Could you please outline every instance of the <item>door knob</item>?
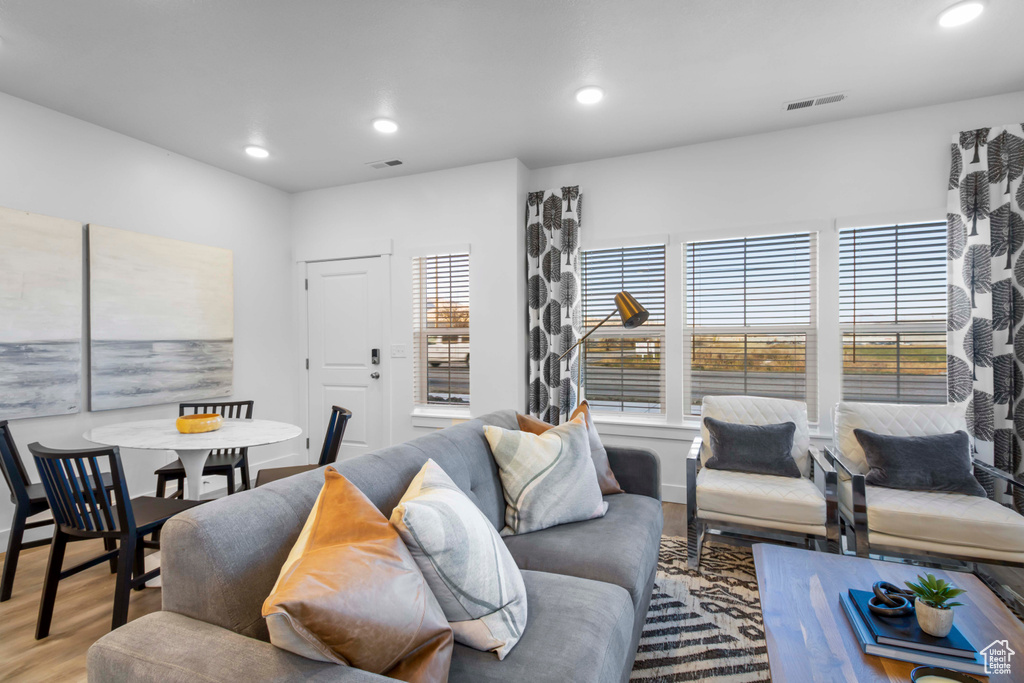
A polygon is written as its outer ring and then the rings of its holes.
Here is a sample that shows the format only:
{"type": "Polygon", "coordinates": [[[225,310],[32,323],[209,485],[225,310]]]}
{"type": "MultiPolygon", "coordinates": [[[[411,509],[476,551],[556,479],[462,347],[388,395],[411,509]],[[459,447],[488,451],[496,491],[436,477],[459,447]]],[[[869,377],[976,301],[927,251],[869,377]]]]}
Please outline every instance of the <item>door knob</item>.
{"type": "Polygon", "coordinates": [[[370,375],[371,378],[377,380],[375,379],[379,379],[380,375],[380,373],[378,372],[372,372],[370,375]]]}

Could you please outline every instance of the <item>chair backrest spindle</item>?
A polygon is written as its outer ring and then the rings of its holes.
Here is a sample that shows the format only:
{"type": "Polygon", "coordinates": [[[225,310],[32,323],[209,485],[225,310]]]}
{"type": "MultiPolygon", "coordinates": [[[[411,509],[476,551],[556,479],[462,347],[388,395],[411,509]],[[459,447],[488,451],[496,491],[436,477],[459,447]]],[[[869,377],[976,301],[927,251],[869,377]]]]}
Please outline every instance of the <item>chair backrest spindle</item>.
{"type": "Polygon", "coordinates": [[[92,537],[134,530],[135,526],[118,447],[108,447],[80,450],[61,450],[48,448],[34,442],[29,447],[39,471],[56,522],[64,532],[77,536],[92,537]],[[118,504],[116,508],[103,482],[103,474],[98,463],[101,456],[109,459],[111,479],[118,504]]]}

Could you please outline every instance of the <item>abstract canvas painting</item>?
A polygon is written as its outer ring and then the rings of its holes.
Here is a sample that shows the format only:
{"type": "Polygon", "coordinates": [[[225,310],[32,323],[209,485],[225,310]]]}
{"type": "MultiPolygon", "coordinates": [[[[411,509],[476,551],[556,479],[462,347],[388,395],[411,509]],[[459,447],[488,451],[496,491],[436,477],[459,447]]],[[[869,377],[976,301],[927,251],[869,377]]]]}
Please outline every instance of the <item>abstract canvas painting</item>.
{"type": "Polygon", "coordinates": [[[233,258],[228,250],[90,224],[89,237],[91,409],[95,411],[229,396],[232,391],[233,369],[233,258]]]}
{"type": "Polygon", "coordinates": [[[75,413],[80,411],[82,370],[82,223],[4,208],[0,208],[0,420],[75,413]]]}

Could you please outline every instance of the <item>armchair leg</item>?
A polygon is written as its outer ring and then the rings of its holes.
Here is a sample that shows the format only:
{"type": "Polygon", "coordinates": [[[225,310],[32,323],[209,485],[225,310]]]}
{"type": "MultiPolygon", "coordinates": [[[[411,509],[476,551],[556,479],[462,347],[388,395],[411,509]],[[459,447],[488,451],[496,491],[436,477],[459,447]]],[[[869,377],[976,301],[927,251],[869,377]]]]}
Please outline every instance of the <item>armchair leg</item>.
{"type": "Polygon", "coordinates": [[[863,529],[863,538],[861,535],[861,529],[854,528],[852,536],[854,540],[854,551],[858,557],[867,558],[869,555],[869,549],[867,539],[867,531],[863,529]]]}
{"type": "Polygon", "coordinates": [[[827,509],[826,532],[826,538],[824,551],[833,554],[842,554],[842,546],[840,522],[837,505],[831,501],[827,509]]]}
{"type": "Polygon", "coordinates": [[[704,537],[704,523],[699,521],[695,513],[691,516],[688,510],[687,539],[687,544],[688,568],[695,570],[699,570],[702,548],[704,537]]]}

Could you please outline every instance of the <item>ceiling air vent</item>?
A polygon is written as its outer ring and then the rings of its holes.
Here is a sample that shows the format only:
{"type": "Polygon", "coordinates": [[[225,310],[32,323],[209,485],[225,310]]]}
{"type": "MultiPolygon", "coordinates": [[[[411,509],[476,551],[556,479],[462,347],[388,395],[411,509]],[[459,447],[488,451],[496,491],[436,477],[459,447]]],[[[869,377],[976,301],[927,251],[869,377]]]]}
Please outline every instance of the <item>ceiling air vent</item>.
{"type": "Polygon", "coordinates": [[[398,166],[403,164],[402,160],[396,159],[391,160],[385,160],[370,162],[368,162],[365,164],[375,169],[384,169],[390,167],[398,166]]]}
{"type": "Polygon", "coordinates": [[[846,99],[847,95],[844,93],[835,93],[783,103],[783,107],[785,111],[791,111],[840,102],[846,99]]]}

